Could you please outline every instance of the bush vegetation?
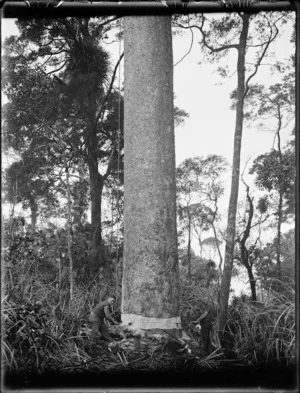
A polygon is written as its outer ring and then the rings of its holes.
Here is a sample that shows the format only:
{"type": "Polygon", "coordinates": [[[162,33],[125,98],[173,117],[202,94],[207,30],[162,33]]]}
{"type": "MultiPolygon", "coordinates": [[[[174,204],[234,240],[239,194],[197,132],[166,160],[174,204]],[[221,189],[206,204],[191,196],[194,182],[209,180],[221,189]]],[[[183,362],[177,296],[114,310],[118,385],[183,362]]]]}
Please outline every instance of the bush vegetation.
{"type": "Polygon", "coordinates": [[[295,291],[292,286],[279,282],[285,289],[285,293],[275,292],[271,288],[264,302],[245,302],[236,299],[231,306],[230,311],[230,319],[228,320],[227,327],[234,337],[234,348],[238,357],[247,364],[253,364],[258,366],[267,364],[271,365],[280,364],[285,366],[294,365],[295,361],[295,291]]]}
{"type": "MultiPolygon", "coordinates": [[[[41,231],[32,236],[18,233],[6,238],[3,275],[2,318],[2,355],[3,367],[9,375],[21,375],[63,372],[103,372],[109,370],[119,370],[122,365],[117,357],[112,355],[102,348],[96,357],[89,342],[90,326],[88,320],[90,310],[96,302],[110,294],[116,294],[115,318],[120,320],[121,287],[116,281],[114,269],[109,277],[101,275],[83,280],[80,275],[74,274],[73,299],[70,301],[68,275],[64,274],[59,279],[59,269],[51,260],[53,253],[49,252],[49,242],[45,233],[41,231]]],[[[270,364],[293,366],[295,362],[295,325],[294,286],[281,283],[273,288],[281,288],[280,293],[271,287],[263,302],[252,302],[244,298],[235,298],[230,306],[229,318],[226,331],[231,340],[231,348],[237,361],[245,365],[257,366],[270,364]]],[[[188,278],[181,270],[181,316],[184,331],[196,341],[200,341],[200,334],[193,323],[200,315],[204,300],[209,299],[215,301],[217,297],[218,285],[215,280],[209,285],[199,285],[199,277],[188,278]]],[[[167,364],[174,366],[174,359],[164,352],[152,354],[145,349],[130,355],[132,369],[155,369],[167,364]]],[[[221,351],[217,325],[213,329],[212,342],[218,350],[208,358],[180,363],[182,367],[197,368],[217,368],[226,361],[226,353],[221,351]]],[[[66,260],[61,267],[67,271],[66,260]]],[[[203,282],[208,281],[203,276],[203,282]]]]}

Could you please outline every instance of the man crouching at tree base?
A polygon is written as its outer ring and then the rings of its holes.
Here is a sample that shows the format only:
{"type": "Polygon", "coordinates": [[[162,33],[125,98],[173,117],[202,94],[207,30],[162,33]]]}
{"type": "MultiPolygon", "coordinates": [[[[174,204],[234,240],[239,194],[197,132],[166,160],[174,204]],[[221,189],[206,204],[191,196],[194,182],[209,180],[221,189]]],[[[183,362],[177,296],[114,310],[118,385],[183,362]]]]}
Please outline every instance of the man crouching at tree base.
{"type": "Polygon", "coordinates": [[[216,311],[213,303],[207,301],[207,302],[204,303],[204,311],[196,321],[193,322],[198,323],[200,322],[201,330],[201,336],[203,348],[206,351],[207,355],[208,355],[214,351],[215,349],[211,342],[211,338],[210,337],[212,329],[213,324],[216,322],[216,311]]]}
{"type": "Polygon", "coordinates": [[[112,343],[113,339],[110,336],[108,326],[104,323],[104,318],[116,325],[118,325],[118,322],[114,320],[110,312],[110,307],[114,304],[116,300],[114,296],[110,296],[104,301],[98,303],[92,310],[90,316],[90,322],[92,322],[91,342],[93,342],[98,331],[99,331],[105,340],[112,343]]]}

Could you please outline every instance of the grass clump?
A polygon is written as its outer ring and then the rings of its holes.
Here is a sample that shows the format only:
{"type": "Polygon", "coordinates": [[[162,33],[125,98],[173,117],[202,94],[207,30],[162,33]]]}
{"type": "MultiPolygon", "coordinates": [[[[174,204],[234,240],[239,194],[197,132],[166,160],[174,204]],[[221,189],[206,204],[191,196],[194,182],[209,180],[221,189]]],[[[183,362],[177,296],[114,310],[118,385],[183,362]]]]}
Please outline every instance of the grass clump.
{"type": "Polygon", "coordinates": [[[271,289],[270,290],[264,302],[251,302],[235,301],[230,308],[230,316],[226,328],[234,338],[234,349],[237,354],[239,359],[243,360],[246,364],[257,365],[272,365],[293,366],[295,363],[295,304],[293,299],[295,295],[293,287],[286,284],[280,283],[285,286],[285,293],[279,293],[271,289]]]}

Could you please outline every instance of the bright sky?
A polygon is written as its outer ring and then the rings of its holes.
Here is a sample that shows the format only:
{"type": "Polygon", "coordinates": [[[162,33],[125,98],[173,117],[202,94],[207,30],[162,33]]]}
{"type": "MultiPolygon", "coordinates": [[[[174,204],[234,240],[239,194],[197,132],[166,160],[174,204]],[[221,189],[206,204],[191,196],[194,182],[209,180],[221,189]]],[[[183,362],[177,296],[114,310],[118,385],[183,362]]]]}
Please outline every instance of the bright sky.
{"type": "MultiPolygon", "coordinates": [[[[217,74],[215,65],[209,64],[198,64],[202,58],[199,45],[200,37],[199,32],[194,31],[194,43],[191,52],[174,69],[174,92],[176,97],[175,104],[190,114],[189,118],[185,119],[184,124],[178,127],[175,132],[176,140],[176,159],[177,165],[187,158],[199,155],[218,154],[225,156],[231,163],[233,150],[233,141],[235,121],[235,112],[229,109],[230,103],[229,94],[236,86],[236,74],[229,79],[223,79],[217,74]]],[[[274,137],[274,133],[244,127],[242,150],[242,164],[250,157],[254,157],[271,149],[274,137]]],[[[187,29],[182,36],[173,36],[173,43],[174,65],[190,50],[191,34],[187,29]]],[[[293,47],[289,41],[290,37],[290,26],[288,25],[276,49],[276,55],[283,59],[288,57],[292,53],[293,47]]],[[[17,33],[17,29],[13,19],[2,19],[2,37],[17,33]]],[[[270,75],[265,73],[262,66],[254,80],[258,82],[266,81],[270,75]]],[[[235,66],[236,60],[236,51],[232,50],[228,59],[228,64],[235,66]]],[[[283,132],[283,139],[288,139],[290,128],[283,132]]],[[[116,52],[111,58],[118,56],[118,48],[115,48],[116,52]]]]}
{"type": "MultiPolygon", "coordinates": [[[[176,130],[176,142],[177,164],[189,156],[213,154],[219,154],[225,156],[231,163],[233,151],[233,141],[235,121],[235,112],[229,109],[230,104],[229,95],[237,86],[237,78],[236,74],[229,79],[222,79],[216,72],[216,66],[209,64],[197,64],[201,59],[201,53],[199,45],[200,33],[194,31],[194,44],[190,54],[179,64],[174,68],[174,88],[176,97],[176,104],[190,113],[190,118],[185,120],[185,124],[176,130]]],[[[249,157],[254,157],[271,149],[274,137],[272,132],[265,132],[244,127],[242,150],[242,160],[243,164],[249,157]]],[[[175,36],[173,40],[174,64],[189,50],[191,33],[187,31],[183,37],[175,36]]],[[[281,40],[276,49],[276,55],[283,60],[291,55],[293,47],[290,43],[290,29],[286,26],[288,31],[283,33],[281,40]]],[[[263,83],[270,78],[262,66],[253,81],[263,83]]],[[[237,59],[236,50],[231,50],[227,65],[235,66],[237,59]]]]}

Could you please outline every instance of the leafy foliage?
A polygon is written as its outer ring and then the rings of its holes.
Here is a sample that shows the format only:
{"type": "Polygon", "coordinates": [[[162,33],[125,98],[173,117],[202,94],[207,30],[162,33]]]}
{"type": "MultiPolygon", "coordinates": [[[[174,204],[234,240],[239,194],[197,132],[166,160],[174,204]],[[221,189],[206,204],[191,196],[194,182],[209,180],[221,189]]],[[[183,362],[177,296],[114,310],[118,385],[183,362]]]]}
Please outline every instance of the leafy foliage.
{"type": "Polygon", "coordinates": [[[53,177],[51,177],[52,169],[45,155],[41,155],[42,150],[41,147],[36,146],[35,148],[32,147],[23,153],[20,160],[13,163],[7,170],[5,176],[5,197],[10,202],[16,204],[21,202],[25,209],[28,205],[32,211],[32,215],[38,215],[38,209],[41,213],[41,205],[49,211],[57,206],[58,202],[54,190],[55,185],[53,177]]]}
{"type": "MultiPolygon", "coordinates": [[[[55,350],[63,350],[63,346],[58,339],[53,336],[50,331],[47,315],[42,313],[41,308],[39,304],[28,304],[18,306],[11,301],[2,303],[2,315],[5,325],[5,333],[4,337],[5,343],[4,351],[5,367],[9,366],[10,370],[18,374],[26,369],[29,374],[37,371],[41,373],[46,369],[54,366],[51,358],[51,354],[55,350]]],[[[56,362],[55,366],[58,366],[56,362]]]]}
{"type": "MultiPolygon", "coordinates": [[[[210,155],[204,158],[202,157],[195,157],[184,160],[176,170],[177,199],[178,211],[178,226],[181,231],[179,234],[187,234],[190,240],[194,232],[196,234],[201,250],[205,239],[202,239],[203,232],[209,235],[209,231],[212,230],[216,241],[215,243],[218,249],[220,241],[217,237],[216,223],[219,219],[218,202],[224,191],[222,176],[225,172],[228,165],[226,161],[223,157],[215,155],[210,155]]],[[[188,255],[191,247],[188,243],[188,255]]]]}
{"type": "Polygon", "coordinates": [[[262,190],[282,192],[283,195],[288,203],[291,210],[295,203],[293,198],[294,194],[295,177],[296,173],[295,160],[294,152],[290,150],[284,151],[281,156],[277,150],[273,149],[272,151],[256,158],[251,169],[250,169],[249,173],[256,175],[255,183],[262,190]]]}
{"type": "MultiPolygon", "coordinates": [[[[89,184],[81,180],[77,185],[86,193],[90,191],[92,217],[90,259],[98,259],[98,251],[101,247],[101,203],[103,188],[110,185],[108,181],[110,177],[122,182],[123,116],[123,102],[121,92],[114,89],[113,83],[115,75],[110,68],[110,57],[101,40],[111,28],[116,18],[94,18],[32,19],[28,21],[19,20],[17,24],[21,35],[6,40],[5,45],[4,91],[10,101],[7,105],[4,119],[5,141],[9,147],[13,147],[21,155],[30,154],[32,146],[36,146],[36,157],[41,156],[52,169],[51,178],[62,195],[66,186],[63,174],[67,169],[72,171],[78,168],[89,173],[89,184]]],[[[78,220],[83,223],[87,202],[81,191],[81,199],[75,198],[80,207],[78,220]]],[[[39,178],[41,173],[36,170],[31,176],[39,178]]]]}
{"type": "MultiPolygon", "coordinates": [[[[263,248],[259,250],[258,260],[256,265],[257,273],[260,278],[263,287],[266,291],[273,285],[277,285],[278,281],[278,272],[276,268],[276,253],[277,237],[271,242],[266,244],[263,248]]],[[[293,288],[292,282],[294,281],[295,273],[295,229],[292,229],[282,235],[281,249],[282,263],[282,274],[286,282],[293,288]]],[[[276,288],[278,292],[286,295],[285,290],[285,286],[280,285],[276,288]]]]}
{"type": "MultiPolygon", "coordinates": [[[[99,341],[96,348],[92,349],[88,340],[90,329],[87,320],[90,310],[97,301],[113,293],[117,293],[116,317],[119,318],[120,302],[120,289],[114,280],[110,281],[102,275],[84,283],[79,274],[75,280],[73,302],[68,301],[68,271],[64,273],[61,286],[58,285],[58,264],[57,258],[61,257],[62,268],[66,268],[65,256],[66,252],[65,230],[55,231],[37,232],[34,237],[16,233],[12,238],[6,237],[5,272],[7,276],[4,281],[6,295],[2,300],[1,309],[6,331],[2,337],[2,358],[5,371],[14,377],[21,376],[31,379],[30,375],[58,374],[63,372],[86,373],[100,373],[125,369],[116,354],[109,353],[106,346],[99,341]]],[[[294,327],[293,322],[293,307],[291,297],[275,294],[264,304],[265,309],[258,312],[254,307],[251,317],[252,328],[247,328],[246,333],[239,337],[239,332],[248,327],[250,312],[240,311],[240,320],[236,314],[232,314],[233,322],[236,328],[234,348],[243,364],[257,364],[257,358],[262,365],[264,361],[293,364],[294,327]],[[267,323],[274,327],[266,329],[267,323]]],[[[208,287],[206,283],[216,269],[212,260],[199,265],[199,270],[195,269],[191,280],[181,276],[180,312],[184,329],[196,342],[200,342],[200,335],[193,321],[199,317],[206,299],[216,300],[218,287],[211,281],[208,287]]],[[[179,366],[185,369],[214,368],[226,364],[226,359],[220,353],[211,359],[201,358],[195,361],[190,357],[178,358],[166,348],[154,353],[154,342],[148,347],[141,346],[126,353],[127,359],[132,362],[130,370],[153,369],[167,369],[177,370],[179,366]]],[[[77,228],[74,234],[77,243],[83,242],[84,231],[77,228]]],[[[213,339],[214,346],[219,347],[218,330],[213,329],[213,339]]],[[[74,262],[81,257],[74,252],[74,262]]],[[[82,251],[86,250],[86,245],[82,244],[82,251]]]]}

